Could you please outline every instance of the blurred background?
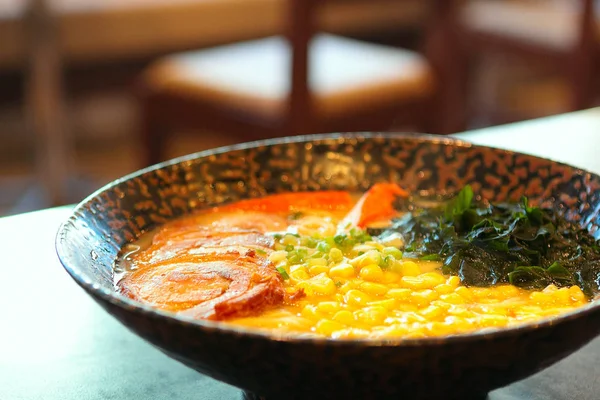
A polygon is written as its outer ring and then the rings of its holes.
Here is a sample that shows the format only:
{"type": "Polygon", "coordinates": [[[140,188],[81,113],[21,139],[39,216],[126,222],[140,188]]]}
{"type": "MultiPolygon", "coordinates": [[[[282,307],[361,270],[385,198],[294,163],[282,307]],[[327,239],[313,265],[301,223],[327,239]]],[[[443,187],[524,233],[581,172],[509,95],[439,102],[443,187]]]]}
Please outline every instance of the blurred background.
{"type": "Polygon", "coordinates": [[[599,15],[593,0],[89,0],[0,0],[0,216],[77,202],[106,183],[155,162],[198,151],[259,138],[321,132],[369,130],[407,130],[446,134],[597,106],[596,59],[599,15]]]}

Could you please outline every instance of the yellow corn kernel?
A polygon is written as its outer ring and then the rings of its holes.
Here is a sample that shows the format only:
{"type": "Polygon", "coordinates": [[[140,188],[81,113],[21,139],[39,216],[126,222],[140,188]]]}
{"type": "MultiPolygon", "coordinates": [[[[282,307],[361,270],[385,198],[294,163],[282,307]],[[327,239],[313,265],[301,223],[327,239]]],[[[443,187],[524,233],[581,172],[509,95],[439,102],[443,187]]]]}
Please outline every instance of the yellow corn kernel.
{"type": "Polygon", "coordinates": [[[502,285],[495,288],[498,291],[505,297],[508,298],[515,297],[519,295],[519,289],[516,287],[512,285],[502,285]]]}
{"type": "Polygon", "coordinates": [[[355,307],[364,307],[368,302],[372,301],[371,297],[365,293],[359,290],[353,289],[348,291],[345,295],[345,302],[349,305],[355,307]]]}
{"type": "Polygon", "coordinates": [[[539,317],[547,317],[556,315],[561,312],[560,308],[544,308],[539,315],[539,317]]]}
{"type": "Polygon", "coordinates": [[[379,306],[384,308],[388,310],[392,310],[394,309],[396,305],[396,301],[393,299],[384,299],[386,300],[381,300],[369,302],[368,305],[371,306],[379,306]]]}
{"type": "Polygon", "coordinates": [[[353,266],[347,263],[341,263],[341,264],[334,266],[329,269],[329,275],[332,277],[336,277],[351,278],[355,276],[355,271],[353,266]]]}
{"type": "Polygon", "coordinates": [[[500,293],[493,289],[487,288],[483,288],[473,287],[469,289],[471,293],[474,300],[478,301],[482,301],[484,302],[489,299],[495,300],[500,293]]]}
{"type": "Polygon", "coordinates": [[[428,305],[433,301],[437,299],[439,295],[434,291],[430,289],[420,291],[416,291],[411,293],[410,302],[420,307],[424,307],[428,305]]]}
{"type": "Polygon", "coordinates": [[[487,314],[500,315],[509,315],[509,311],[507,307],[503,305],[496,304],[492,304],[480,306],[486,311],[483,313],[487,314]]]}
{"type": "Polygon", "coordinates": [[[301,264],[296,264],[298,265],[293,265],[289,266],[289,271],[292,272],[296,271],[297,270],[305,270],[303,271],[307,272],[306,266],[301,264]]]}
{"type": "Polygon", "coordinates": [[[543,309],[539,306],[529,305],[522,305],[520,306],[515,308],[515,313],[520,314],[540,314],[542,310],[543,309]]]}
{"type": "Polygon", "coordinates": [[[328,263],[327,259],[323,258],[309,258],[306,262],[309,267],[319,265],[327,265],[328,263]]]}
{"type": "Polygon", "coordinates": [[[323,313],[332,314],[340,310],[341,309],[341,305],[337,302],[333,301],[324,301],[317,304],[316,307],[318,311],[323,313]]]}
{"type": "Polygon", "coordinates": [[[572,300],[577,302],[581,302],[585,301],[585,296],[583,292],[581,290],[579,286],[572,286],[569,288],[569,292],[572,300]]]}
{"type": "Polygon", "coordinates": [[[436,286],[440,284],[445,283],[445,278],[441,274],[434,272],[430,272],[414,276],[403,276],[401,279],[401,285],[408,288],[417,290],[424,289],[432,289],[436,286]]]}
{"type": "Polygon", "coordinates": [[[420,311],[418,313],[429,320],[436,320],[441,318],[445,316],[446,312],[443,308],[436,306],[431,305],[420,311]]]}
{"type": "Polygon", "coordinates": [[[558,290],[558,289],[555,284],[551,284],[544,288],[543,291],[545,293],[552,293],[558,290]]]}
{"type": "Polygon", "coordinates": [[[362,267],[373,264],[378,265],[381,260],[381,254],[376,250],[370,250],[365,253],[350,260],[349,259],[349,263],[355,267],[362,267]]]}
{"type": "Polygon", "coordinates": [[[334,281],[330,278],[324,273],[322,273],[307,280],[298,283],[297,287],[304,289],[305,293],[309,296],[320,295],[333,295],[336,291],[336,287],[334,281]]]}
{"type": "Polygon", "coordinates": [[[342,330],[346,328],[343,324],[328,319],[324,319],[317,322],[315,327],[315,331],[320,334],[329,336],[333,334],[334,332],[342,330]]]}
{"type": "Polygon", "coordinates": [[[310,266],[309,271],[310,275],[314,276],[318,275],[322,273],[328,273],[329,271],[329,267],[325,265],[315,265],[311,267],[310,266]]]}
{"type": "Polygon", "coordinates": [[[454,293],[464,298],[464,300],[471,301],[473,301],[474,296],[473,295],[470,288],[468,288],[464,286],[460,286],[455,289],[454,293]]]}
{"type": "Polygon", "coordinates": [[[447,316],[444,320],[444,324],[450,325],[454,327],[455,332],[466,332],[475,329],[474,323],[464,317],[452,316],[447,316]]]}
{"type": "Polygon", "coordinates": [[[409,331],[406,335],[407,338],[420,338],[427,337],[427,332],[425,327],[420,325],[418,326],[412,326],[409,331]]]}
{"type": "Polygon", "coordinates": [[[333,317],[333,320],[342,324],[349,325],[353,325],[356,321],[354,317],[353,313],[347,310],[340,310],[342,311],[338,311],[333,317]]]}
{"type": "Polygon", "coordinates": [[[385,247],[383,244],[376,241],[368,241],[363,244],[370,246],[380,251],[383,251],[385,247]]]}
{"type": "Polygon", "coordinates": [[[341,262],[343,259],[344,258],[343,253],[340,249],[333,247],[329,252],[329,258],[332,262],[337,263],[341,262]]]}
{"type": "Polygon", "coordinates": [[[377,325],[382,324],[388,315],[388,311],[384,308],[380,306],[369,306],[354,312],[354,315],[357,321],[369,325],[377,325]]]}
{"type": "Polygon", "coordinates": [[[384,275],[382,269],[378,265],[374,264],[371,264],[364,266],[360,269],[360,274],[359,272],[360,277],[366,280],[370,281],[379,282],[383,280],[384,275]]]}
{"type": "Polygon", "coordinates": [[[355,339],[368,338],[371,333],[367,330],[356,328],[348,328],[343,330],[337,331],[330,336],[335,339],[355,339]]]}
{"type": "Polygon", "coordinates": [[[308,319],[313,320],[319,320],[323,317],[322,316],[317,310],[316,306],[312,305],[307,305],[302,309],[301,314],[301,316],[308,319]]]}
{"type": "Polygon", "coordinates": [[[396,272],[390,271],[384,271],[382,282],[388,284],[397,282],[400,278],[400,277],[396,272]]]}
{"type": "Polygon", "coordinates": [[[447,278],[446,283],[454,288],[457,288],[460,284],[461,282],[459,277],[457,276],[449,276],[451,277],[447,278]]]}
{"type": "Polygon", "coordinates": [[[456,332],[456,327],[452,325],[447,324],[444,322],[439,322],[435,321],[427,323],[424,327],[428,334],[437,336],[448,335],[456,332]]]}
{"type": "Polygon", "coordinates": [[[291,271],[289,275],[291,280],[293,281],[291,282],[297,284],[300,282],[310,279],[310,276],[307,271],[303,268],[298,268],[298,269],[291,271]]]}
{"type": "Polygon", "coordinates": [[[397,313],[397,315],[393,317],[387,317],[384,322],[387,325],[399,324],[408,325],[418,323],[425,323],[427,320],[423,317],[418,315],[414,312],[404,312],[402,313],[397,313]]]}
{"type": "Polygon", "coordinates": [[[516,321],[521,322],[533,321],[538,320],[540,318],[538,314],[520,313],[518,313],[515,317],[516,321]]]}
{"type": "Polygon", "coordinates": [[[399,263],[399,271],[400,275],[405,276],[416,276],[422,273],[420,268],[415,262],[411,261],[403,261],[399,263]]]}
{"type": "Polygon", "coordinates": [[[555,299],[555,303],[562,305],[567,305],[571,303],[571,296],[568,288],[565,287],[557,290],[550,295],[555,299]]]}
{"type": "Polygon", "coordinates": [[[451,293],[453,292],[455,288],[451,286],[451,285],[447,283],[442,283],[444,284],[440,284],[434,287],[434,290],[439,294],[446,294],[451,293]]]}
{"type": "Polygon", "coordinates": [[[346,294],[349,290],[357,288],[354,282],[349,280],[342,284],[343,285],[338,288],[338,293],[346,294]]]}
{"type": "Polygon", "coordinates": [[[388,337],[399,337],[406,336],[409,332],[409,328],[404,324],[394,324],[384,328],[378,331],[375,337],[379,337],[383,338],[388,337]]]}
{"type": "Polygon", "coordinates": [[[273,251],[268,257],[270,261],[276,264],[276,263],[287,260],[287,252],[283,250],[279,251],[273,251]]]}
{"type": "Polygon", "coordinates": [[[446,279],[441,273],[432,271],[421,275],[430,282],[430,286],[429,287],[430,289],[438,285],[446,283],[446,279]]]}
{"type": "Polygon", "coordinates": [[[508,317],[501,315],[491,315],[483,314],[478,316],[478,323],[480,327],[500,327],[505,326],[508,322],[508,317]]]}
{"type": "Polygon", "coordinates": [[[405,301],[409,300],[412,292],[410,289],[404,288],[396,288],[394,289],[390,289],[386,294],[387,297],[389,297],[403,301],[405,301]]]}
{"type": "Polygon", "coordinates": [[[360,285],[360,289],[368,294],[373,295],[383,295],[387,293],[388,289],[389,288],[385,285],[369,282],[364,282],[360,285]]]}
{"type": "Polygon", "coordinates": [[[455,293],[440,295],[439,299],[447,303],[456,305],[457,304],[462,304],[466,303],[466,301],[464,297],[455,292],[455,293]]]}
{"type": "Polygon", "coordinates": [[[407,303],[403,303],[399,305],[399,309],[398,311],[399,313],[408,312],[417,312],[419,309],[420,308],[415,305],[407,303]]]}
{"type": "Polygon", "coordinates": [[[458,306],[454,305],[456,306],[451,306],[447,311],[447,313],[454,317],[460,317],[464,319],[469,318],[475,318],[476,314],[472,311],[468,309],[463,306],[458,305],[458,306]]]}
{"type": "Polygon", "coordinates": [[[435,300],[431,302],[431,305],[434,306],[439,307],[445,310],[447,310],[454,306],[450,304],[441,300],[435,300]]]}
{"type": "Polygon", "coordinates": [[[550,316],[567,313],[568,312],[573,311],[573,307],[552,307],[554,308],[544,309],[540,315],[545,316],[550,316]]]}
{"type": "Polygon", "coordinates": [[[530,300],[536,304],[542,305],[550,305],[554,303],[554,299],[552,295],[545,293],[535,291],[537,292],[532,292],[530,295],[530,300]]]}

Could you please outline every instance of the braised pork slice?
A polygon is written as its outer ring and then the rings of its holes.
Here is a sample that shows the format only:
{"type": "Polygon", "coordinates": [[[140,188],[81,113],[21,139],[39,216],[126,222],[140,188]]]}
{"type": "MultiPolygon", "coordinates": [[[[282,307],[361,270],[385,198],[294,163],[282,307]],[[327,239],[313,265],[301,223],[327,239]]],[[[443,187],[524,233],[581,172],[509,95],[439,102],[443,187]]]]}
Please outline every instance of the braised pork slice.
{"type": "Polygon", "coordinates": [[[195,318],[220,320],[232,317],[241,317],[258,313],[264,309],[282,302],[286,296],[281,275],[267,258],[273,247],[273,238],[264,234],[270,229],[286,229],[287,221],[280,216],[254,212],[232,212],[215,219],[211,213],[201,214],[183,224],[179,221],[165,226],[155,234],[149,247],[131,256],[129,262],[135,268],[117,283],[122,293],[131,298],[165,310],[184,313],[195,318]]]}
{"type": "Polygon", "coordinates": [[[181,312],[196,318],[220,320],[232,317],[240,317],[254,314],[265,308],[282,302],[285,295],[281,276],[264,256],[258,255],[254,249],[244,248],[225,248],[225,252],[218,248],[214,248],[212,254],[209,248],[205,248],[203,253],[176,257],[156,265],[143,267],[133,271],[119,282],[122,293],[131,298],[168,311],[181,312]]]}

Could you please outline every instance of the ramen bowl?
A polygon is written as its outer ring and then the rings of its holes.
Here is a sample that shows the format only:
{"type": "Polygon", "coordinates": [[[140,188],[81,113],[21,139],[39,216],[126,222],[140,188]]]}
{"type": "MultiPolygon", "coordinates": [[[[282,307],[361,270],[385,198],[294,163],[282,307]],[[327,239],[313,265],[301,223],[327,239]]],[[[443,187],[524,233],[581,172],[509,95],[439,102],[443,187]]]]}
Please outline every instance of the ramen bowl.
{"type": "Polygon", "coordinates": [[[128,328],[166,354],[201,373],[243,389],[248,395],[270,399],[366,398],[447,399],[484,398],[489,391],[526,377],[545,368],[581,347],[600,333],[600,302],[596,301],[561,316],[512,327],[444,337],[373,340],[345,340],[277,334],[210,321],[198,320],[156,309],[123,296],[115,290],[113,277],[116,258],[121,248],[157,226],[197,210],[236,200],[281,192],[338,189],[360,192],[379,182],[395,182],[412,193],[444,195],[454,193],[468,183],[483,198],[493,201],[516,201],[524,195],[534,202],[556,208],[568,219],[576,221],[595,235],[600,219],[600,177],[577,168],[536,157],[470,144],[459,140],[423,135],[363,133],[309,136],[270,140],[217,149],[180,158],[145,169],[109,184],[80,203],[59,229],[56,245],[60,261],[73,279],[108,312],[128,328]]]}

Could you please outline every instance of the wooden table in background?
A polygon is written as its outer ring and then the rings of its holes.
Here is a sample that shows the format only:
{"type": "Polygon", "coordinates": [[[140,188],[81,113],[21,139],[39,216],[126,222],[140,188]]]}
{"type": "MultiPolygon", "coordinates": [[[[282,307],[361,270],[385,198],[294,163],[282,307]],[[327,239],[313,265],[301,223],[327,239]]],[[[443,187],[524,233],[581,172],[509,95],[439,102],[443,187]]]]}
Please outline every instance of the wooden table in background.
{"type": "MultiPolygon", "coordinates": [[[[196,373],[166,356],[127,330],[94,303],[71,279],[58,262],[54,249],[54,237],[59,225],[70,213],[71,207],[62,207],[0,219],[0,400],[127,399],[176,399],[180,400],[219,399],[241,399],[241,392],[237,389],[196,373]]],[[[600,173],[600,108],[581,112],[465,133],[455,136],[475,143],[510,149],[547,157],[600,173]]],[[[600,393],[600,337],[576,353],[536,375],[490,394],[491,400],[544,399],[564,399],[597,400],[600,393]]]]}

